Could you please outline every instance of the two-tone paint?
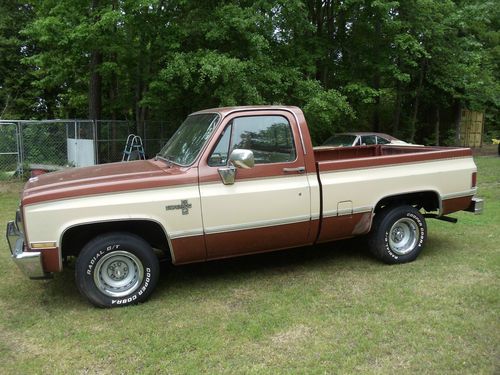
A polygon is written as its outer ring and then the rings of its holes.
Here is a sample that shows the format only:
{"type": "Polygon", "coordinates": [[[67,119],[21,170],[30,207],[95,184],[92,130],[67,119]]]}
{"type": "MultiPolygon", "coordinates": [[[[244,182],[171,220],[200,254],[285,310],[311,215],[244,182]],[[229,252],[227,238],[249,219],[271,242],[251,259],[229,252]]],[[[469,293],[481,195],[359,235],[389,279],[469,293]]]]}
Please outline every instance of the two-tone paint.
{"type": "Polygon", "coordinates": [[[422,147],[372,146],[338,149],[314,150],[302,111],[295,107],[266,106],[211,109],[197,113],[219,113],[219,123],[192,166],[182,167],[159,160],[136,161],[61,171],[37,177],[27,183],[22,196],[26,251],[40,251],[45,272],[56,272],[62,270],[62,258],[66,249],[62,248],[65,234],[83,225],[114,222],[143,221],[159,225],[164,233],[173,263],[180,264],[301,246],[355,236],[369,232],[376,207],[383,200],[393,197],[424,192],[435,196],[438,215],[466,209],[476,191],[475,180],[476,167],[472,159],[470,150],[422,147]],[[294,161],[257,165],[250,169],[238,169],[235,184],[223,185],[217,167],[208,166],[209,157],[227,125],[236,117],[270,115],[284,116],[291,125],[297,157],[294,161]]]}

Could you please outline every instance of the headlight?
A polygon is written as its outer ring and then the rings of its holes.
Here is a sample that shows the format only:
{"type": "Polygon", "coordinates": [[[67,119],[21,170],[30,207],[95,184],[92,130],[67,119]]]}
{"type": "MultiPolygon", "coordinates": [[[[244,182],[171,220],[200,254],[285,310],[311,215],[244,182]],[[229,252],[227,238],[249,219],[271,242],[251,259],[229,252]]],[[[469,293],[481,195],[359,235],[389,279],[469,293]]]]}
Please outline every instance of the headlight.
{"type": "Polygon", "coordinates": [[[24,228],[23,223],[21,210],[17,208],[15,220],[16,224],[17,227],[20,232],[24,234],[24,228]]]}

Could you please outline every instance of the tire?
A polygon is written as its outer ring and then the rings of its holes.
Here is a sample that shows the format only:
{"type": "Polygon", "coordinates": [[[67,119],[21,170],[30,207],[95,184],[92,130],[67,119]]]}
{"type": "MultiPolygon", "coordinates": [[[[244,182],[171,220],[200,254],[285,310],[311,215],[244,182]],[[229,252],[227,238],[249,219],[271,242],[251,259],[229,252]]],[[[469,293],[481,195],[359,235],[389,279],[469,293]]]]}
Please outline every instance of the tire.
{"type": "Polygon", "coordinates": [[[378,259],[388,264],[395,264],[411,262],[417,258],[424,246],[427,236],[427,229],[425,219],[419,211],[413,207],[406,205],[385,208],[375,215],[371,233],[369,237],[369,249],[378,259]]]}
{"type": "Polygon", "coordinates": [[[159,275],[159,262],[150,245],[140,237],[129,233],[115,232],[98,236],[85,245],[77,259],[75,269],[76,284],[81,294],[85,296],[93,305],[100,307],[115,307],[131,305],[145,301],[153,291],[157,283],[159,275]]]}

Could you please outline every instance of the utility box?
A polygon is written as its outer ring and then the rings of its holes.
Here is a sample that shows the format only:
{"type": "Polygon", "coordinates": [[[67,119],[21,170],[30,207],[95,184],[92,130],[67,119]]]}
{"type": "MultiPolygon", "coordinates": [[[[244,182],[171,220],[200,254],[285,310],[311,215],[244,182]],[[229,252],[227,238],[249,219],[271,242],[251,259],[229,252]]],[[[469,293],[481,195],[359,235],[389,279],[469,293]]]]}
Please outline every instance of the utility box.
{"type": "Polygon", "coordinates": [[[67,147],[68,163],[72,166],[79,167],[90,166],[95,165],[95,149],[93,140],[81,139],[67,138],[67,147]]]}
{"type": "Polygon", "coordinates": [[[75,167],[79,167],[92,166],[96,164],[96,151],[92,123],[75,123],[67,123],[67,152],[68,164],[75,167]]]}
{"type": "Polygon", "coordinates": [[[462,111],[460,129],[460,136],[461,146],[466,147],[482,147],[483,136],[484,122],[484,113],[480,112],[471,111],[464,109],[462,111]]]}

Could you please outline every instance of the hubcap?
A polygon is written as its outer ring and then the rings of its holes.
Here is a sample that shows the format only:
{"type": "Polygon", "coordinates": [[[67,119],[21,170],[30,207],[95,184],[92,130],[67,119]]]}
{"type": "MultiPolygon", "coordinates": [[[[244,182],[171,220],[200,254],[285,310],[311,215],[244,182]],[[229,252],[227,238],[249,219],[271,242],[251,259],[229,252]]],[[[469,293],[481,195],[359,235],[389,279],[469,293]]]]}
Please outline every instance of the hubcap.
{"type": "Polygon", "coordinates": [[[420,238],[420,233],[417,224],[412,220],[408,218],[402,218],[394,223],[389,232],[389,246],[391,250],[395,253],[399,255],[404,255],[410,253],[416,246],[420,238]]]}
{"type": "Polygon", "coordinates": [[[134,292],[142,282],[144,274],[144,269],[142,264],[136,256],[126,251],[115,251],[105,255],[97,262],[94,274],[94,281],[99,290],[106,295],[113,297],[120,297],[128,295],[134,292]]]}

